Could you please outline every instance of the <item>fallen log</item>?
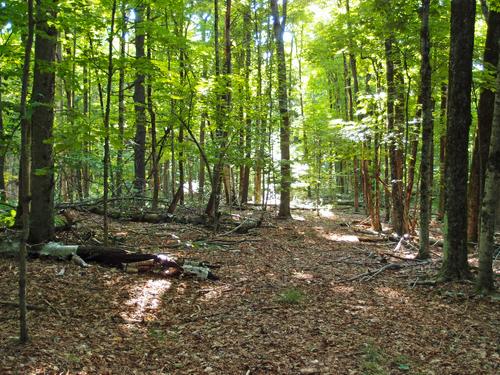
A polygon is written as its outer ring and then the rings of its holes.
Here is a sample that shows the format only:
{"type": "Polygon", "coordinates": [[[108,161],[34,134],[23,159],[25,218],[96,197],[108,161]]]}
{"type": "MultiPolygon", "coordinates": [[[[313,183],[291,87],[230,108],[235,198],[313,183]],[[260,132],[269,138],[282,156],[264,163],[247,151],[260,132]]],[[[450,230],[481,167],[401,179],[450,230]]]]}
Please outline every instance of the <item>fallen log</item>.
{"type": "Polygon", "coordinates": [[[206,279],[217,280],[218,278],[212,271],[208,263],[184,260],[177,260],[167,254],[146,254],[130,252],[121,248],[98,246],[72,245],[63,245],[59,243],[51,242],[42,247],[40,251],[40,256],[48,256],[63,259],[73,259],[75,262],[75,257],[79,258],[84,263],[77,261],[81,266],[86,266],[86,262],[96,262],[108,266],[119,268],[129,273],[153,273],[165,276],[178,276],[182,274],[193,275],[201,279],[206,279]]]}

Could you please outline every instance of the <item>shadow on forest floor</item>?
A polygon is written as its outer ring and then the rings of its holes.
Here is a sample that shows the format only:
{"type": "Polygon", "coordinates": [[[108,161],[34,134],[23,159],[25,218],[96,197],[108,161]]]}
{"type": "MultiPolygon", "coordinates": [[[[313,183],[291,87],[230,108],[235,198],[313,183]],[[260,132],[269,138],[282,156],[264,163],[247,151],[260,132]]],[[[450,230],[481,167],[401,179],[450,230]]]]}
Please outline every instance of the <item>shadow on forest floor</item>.
{"type": "MultiPolygon", "coordinates": [[[[389,256],[396,246],[394,242],[360,242],[356,227],[365,217],[339,212],[323,217],[308,211],[293,212],[297,220],[284,221],[268,220],[264,226],[245,235],[232,234],[224,246],[183,246],[172,249],[172,245],[179,242],[189,244],[203,236],[210,245],[210,233],[201,227],[176,224],[112,223],[111,229],[122,247],[139,251],[169,252],[177,256],[222,264],[218,271],[219,281],[200,281],[192,278],[168,279],[127,273],[97,265],[84,269],[73,264],[38,259],[29,262],[28,303],[44,307],[43,311],[29,311],[30,343],[23,347],[17,344],[17,309],[0,305],[0,374],[19,373],[220,374],[498,374],[500,358],[497,344],[500,340],[498,302],[474,297],[470,284],[444,284],[436,286],[419,286],[414,282],[433,272],[439,264],[439,248],[433,248],[435,258],[432,263],[386,270],[372,277],[370,272],[392,263],[407,265],[407,261],[389,256]],[[346,281],[367,272],[369,278],[346,281]]],[[[17,292],[17,266],[13,260],[0,259],[0,300],[15,300],[17,292]]],[[[90,214],[80,215],[79,229],[61,235],[64,242],[78,241],[80,231],[99,232],[101,218],[90,214]]],[[[410,256],[413,249],[408,247],[400,250],[410,256]]]]}

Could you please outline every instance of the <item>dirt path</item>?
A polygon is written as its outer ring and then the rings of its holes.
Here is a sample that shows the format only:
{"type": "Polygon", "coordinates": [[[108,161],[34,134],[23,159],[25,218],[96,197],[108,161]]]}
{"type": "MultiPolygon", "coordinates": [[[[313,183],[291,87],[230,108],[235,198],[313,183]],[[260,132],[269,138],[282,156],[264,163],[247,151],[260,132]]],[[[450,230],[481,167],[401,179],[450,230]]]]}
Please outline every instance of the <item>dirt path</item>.
{"type": "MultiPolygon", "coordinates": [[[[149,276],[128,274],[94,265],[86,270],[69,263],[34,260],[29,263],[29,303],[46,307],[45,311],[29,311],[31,342],[25,348],[16,344],[17,312],[15,308],[0,306],[0,373],[141,374],[473,374],[497,374],[500,368],[498,302],[473,297],[471,285],[446,284],[435,287],[412,287],[412,282],[437,267],[437,263],[386,271],[368,281],[342,281],[371,270],[375,270],[394,260],[406,265],[412,263],[377,255],[394,250],[395,244],[355,242],[353,228],[345,225],[352,217],[319,218],[302,211],[296,221],[275,221],[249,235],[233,236],[222,246],[196,241],[190,248],[181,247],[169,252],[184,257],[222,264],[217,273],[221,281],[213,282],[190,279],[160,279],[149,276]]],[[[167,251],[179,238],[183,243],[203,237],[207,233],[197,227],[168,224],[113,223],[112,229],[122,246],[151,251],[167,251]]],[[[17,269],[14,261],[0,259],[0,300],[14,300],[17,292],[17,269]]],[[[97,216],[86,216],[80,226],[90,230],[98,230],[99,225],[97,216]]],[[[68,234],[66,240],[77,240],[68,234]]]]}

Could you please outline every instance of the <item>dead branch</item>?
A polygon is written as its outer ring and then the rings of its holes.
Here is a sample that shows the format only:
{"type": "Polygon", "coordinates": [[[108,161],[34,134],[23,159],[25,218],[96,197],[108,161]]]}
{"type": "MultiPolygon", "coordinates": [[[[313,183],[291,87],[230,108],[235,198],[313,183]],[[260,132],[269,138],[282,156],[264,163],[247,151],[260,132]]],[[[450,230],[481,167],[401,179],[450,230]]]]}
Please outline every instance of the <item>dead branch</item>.
{"type": "Polygon", "coordinates": [[[404,265],[396,263],[391,263],[387,264],[376,270],[366,272],[353,277],[344,281],[348,282],[357,280],[364,281],[369,281],[371,280],[383,272],[387,270],[399,270],[404,268],[408,268],[412,267],[419,266],[430,263],[430,261],[422,261],[417,263],[404,265]]]}

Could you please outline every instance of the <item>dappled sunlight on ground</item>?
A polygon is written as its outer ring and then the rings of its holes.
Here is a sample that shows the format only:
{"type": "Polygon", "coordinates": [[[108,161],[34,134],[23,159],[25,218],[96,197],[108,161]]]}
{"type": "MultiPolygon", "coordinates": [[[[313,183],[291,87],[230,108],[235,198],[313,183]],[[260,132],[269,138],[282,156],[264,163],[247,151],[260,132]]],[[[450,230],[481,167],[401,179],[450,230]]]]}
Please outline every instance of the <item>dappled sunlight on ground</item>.
{"type": "Polygon", "coordinates": [[[293,277],[299,280],[304,280],[306,281],[311,280],[315,277],[310,273],[306,273],[302,271],[294,271],[292,275],[293,275],[293,277]]]}
{"type": "MultiPolygon", "coordinates": [[[[317,215],[317,211],[303,210],[296,213],[305,217],[305,221],[265,219],[263,226],[251,233],[226,236],[224,246],[215,248],[173,247],[166,250],[183,259],[219,264],[218,281],[204,280],[188,277],[169,279],[133,274],[98,266],[82,269],[72,264],[64,264],[66,274],[57,276],[62,264],[45,261],[30,261],[29,303],[43,307],[44,311],[30,310],[31,343],[22,349],[7,338],[17,335],[17,309],[0,305],[0,374],[18,373],[121,374],[293,374],[306,373],[329,374],[367,374],[361,363],[367,358],[367,342],[381,355],[384,373],[403,373],[398,366],[403,363],[411,374],[497,374],[498,354],[490,344],[498,341],[498,306],[488,299],[473,297],[473,285],[450,283],[434,286],[420,286],[414,282],[437,270],[440,264],[437,259],[425,266],[393,257],[394,241],[371,243],[363,240],[365,226],[356,226],[364,218],[336,210],[334,220],[317,215]],[[390,268],[362,280],[357,276],[377,270],[391,263],[401,264],[399,269],[390,268]],[[350,242],[359,233],[362,243],[350,242]],[[393,360],[405,356],[400,362],[393,360]]],[[[123,247],[153,251],[164,248],[165,236],[178,235],[179,243],[194,242],[194,238],[203,237],[207,242],[218,238],[201,227],[172,224],[158,226],[127,222],[120,225],[116,232],[128,232],[123,247]]],[[[0,300],[16,301],[16,263],[11,260],[0,260],[0,300]]]]}
{"type": "Polygon", "coordinates": [[[335,219],[337,217],[331,210],[327,209],[320,209],[319,213],[320,217],[330,219],[335,219]]]}
{"type": "Polygon", "coordinates": [[[137,285],[130,292],[132,296],[124,305],[132,307],[132,311],[124,311],[121,315],[125,321],[141,321],[146,320],[150,315],[154,315],[155,311],[160,307],[161,299],[165,292],[170,288],[172,283],[170,281],[162,279],[149,279],[146,283],[137,285]]]}
{"type": "Polygon", "coordinates": [[[345,295],[349,295],[354,292],[354,288],[353,286],[339,285],[333,285],[331,289],[334,293],[344,294],[345,295]]]}
{"type": "Polygon", "coordinates": [[[401,291],[393,288],[387,287],[376,287],[374,290],[377,295],[391,300],[395,302],[401,302],[408,303],[409,299],[407,295],[401,291]]]}
{"type": "Polygon", "coordinates": [[[333,233],[326,233],[322,235],[322,237],[328,240],[336,242],[347,242],[356,243],[360,242],[358,237],[354,235],[344,235],[333,233]]]}
{"type": "Polygon", "coordinates": [[[315,226],[314,229],[318,235],[322,238],[326,239],[333,242],[339,242],[356,243],[360,242],[358,236],[350,234],[330,232],[323,227],[321,226],[315,226]]]}
{"type": "Polygon", "coordinates": [[[200,290],[200,293],[204,293],[203,294],[200,299],[201,301],[206,302],[217,300],[222,296],[224,292],[229,292],[232,288],[226,285],[214,285],[207,288],[200,290]]]}

